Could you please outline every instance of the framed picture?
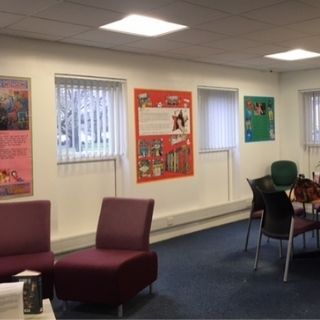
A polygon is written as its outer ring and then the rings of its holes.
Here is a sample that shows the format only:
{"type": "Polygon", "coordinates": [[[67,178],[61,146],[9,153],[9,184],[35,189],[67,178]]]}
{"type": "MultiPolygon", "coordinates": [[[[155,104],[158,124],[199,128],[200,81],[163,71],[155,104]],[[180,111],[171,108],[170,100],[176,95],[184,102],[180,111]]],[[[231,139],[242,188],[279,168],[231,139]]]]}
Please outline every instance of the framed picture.
{"type": "Polygon", "coordinates": [[[27,196],[33,194],[33,180],[32,149],[31,110],[31,99],[30,78],[16,78],[0,76],[0,198],[19,196],[27,196]]]}
{"type": "Polygon", "coordinates": [[[245,142],[253,142],[262,141],[275,140],[275,130],[274,107],[274,97],[264,97],[244,96],[244,106],[245,128],[245,142]]]}

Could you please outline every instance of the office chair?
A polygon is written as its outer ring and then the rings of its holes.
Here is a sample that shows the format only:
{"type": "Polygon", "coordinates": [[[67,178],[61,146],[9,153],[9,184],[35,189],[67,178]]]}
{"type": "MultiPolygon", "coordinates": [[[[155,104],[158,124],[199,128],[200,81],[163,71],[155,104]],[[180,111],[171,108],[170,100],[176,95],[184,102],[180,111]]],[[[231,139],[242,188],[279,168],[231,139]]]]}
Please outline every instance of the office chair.
{"type": "Polygon", "coordinates": [[[294,215],[294,209],[291,201],[285,191],[264,192],[262,189],[261,193],[264,201],[265,207],[262,217],[260,227],[255,259],[254,266],[254,270],[257,270],[260,251],[261,241],[262,235],[272,238],[282,240],[288,240],[285,268],[283,279],[284,282],[287,282],[289,266],[292,250],[293,238],[308,231],[314,230],[319,228],[319,223],[315,221],[301,218],[294,215]]]}
{"type": "Polygon", "coordinates": [[[252,220],[257,219],[261,219],[264,208],[264,202],[261,194],[259,190],[258,191],[259,188],[263,190],[270,191],[274,191],[276,190],[271,175],[267,175],[260,178],[252,179],[247,179],[253,194],[252,203],[250,212],[247,232],[246,236],[245,247],[245,251],[247,251],[248,244],[250,232],[251,228],[252,220]]]}

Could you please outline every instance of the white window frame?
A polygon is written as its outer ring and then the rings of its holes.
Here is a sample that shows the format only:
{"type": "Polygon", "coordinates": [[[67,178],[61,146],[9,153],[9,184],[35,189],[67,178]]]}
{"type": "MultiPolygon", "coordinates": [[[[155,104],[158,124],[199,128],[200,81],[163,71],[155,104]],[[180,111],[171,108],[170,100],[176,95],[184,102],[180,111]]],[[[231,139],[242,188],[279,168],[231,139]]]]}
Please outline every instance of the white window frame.
{"type": "Polygon", "coordinates": [[[65,163],[89,161],[99,161],[107,159],[113,159],[124,154],[125,148],[125,139],[126,129],[125,120],[126,98],[126,84],[125,80],[119,79],[115,79],[56,74],[55,79],[56,104],[57,118],[57,156],[58,164],[65,163]],[[68,120],[65,119],[68,112],[68,120]]]}

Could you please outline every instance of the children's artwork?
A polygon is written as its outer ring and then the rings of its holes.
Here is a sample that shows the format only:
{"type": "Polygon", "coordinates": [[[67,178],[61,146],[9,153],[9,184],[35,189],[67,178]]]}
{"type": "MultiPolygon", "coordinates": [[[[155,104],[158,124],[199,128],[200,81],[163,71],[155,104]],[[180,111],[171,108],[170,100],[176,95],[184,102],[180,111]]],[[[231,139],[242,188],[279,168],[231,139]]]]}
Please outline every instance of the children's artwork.
{"type": "Polygon", "coordinates": [[[244,99],[245,128],[245,142],[251,142],[262,141],[275,140],[275,132],[274,109],[274,97],[259,97],[245,96],[244,99]]]}
{"type": "Polygon", "coordinates": [[[32,195],[33,191],[32,174],[32,143],[31,122],[30,79],[22,78],[0,77],[0,198],[15,196],[21,196],[32,195]]]}
{"type": "Polygon", "coordinates": [[[142,89],[135,89],[134,93],[135,99],[136,132],[137,158],[137,182],[144,182],[193,175],[193,154],[192,131],[192,121],[191,92],[179,91],[169,91],[142,89]]]}

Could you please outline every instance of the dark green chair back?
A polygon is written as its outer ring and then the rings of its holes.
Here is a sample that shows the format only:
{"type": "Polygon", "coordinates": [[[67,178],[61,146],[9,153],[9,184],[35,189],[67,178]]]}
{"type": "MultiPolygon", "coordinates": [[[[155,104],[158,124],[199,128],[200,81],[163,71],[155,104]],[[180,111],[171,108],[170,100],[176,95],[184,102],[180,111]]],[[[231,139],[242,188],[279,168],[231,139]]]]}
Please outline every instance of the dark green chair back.
{"type": "Polygon", "coordinates": [[[298,171],[296,163],[292,161],[288,160],[278,160],[280,161],[276,161],[271,164],[271,174],[272,178],[277,190],[283,191],[284,190],[289,190],[296,180],[298,175],[298,171]]]}

